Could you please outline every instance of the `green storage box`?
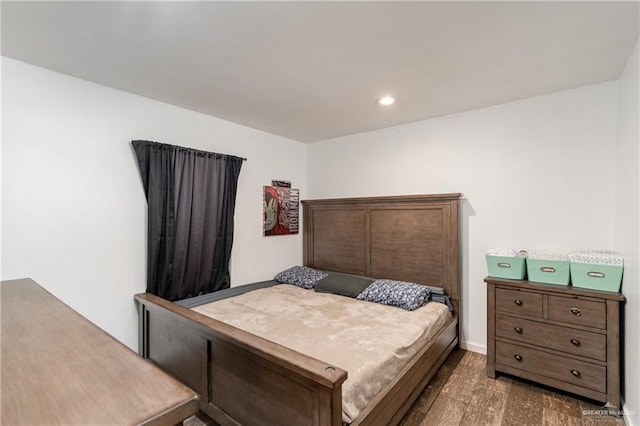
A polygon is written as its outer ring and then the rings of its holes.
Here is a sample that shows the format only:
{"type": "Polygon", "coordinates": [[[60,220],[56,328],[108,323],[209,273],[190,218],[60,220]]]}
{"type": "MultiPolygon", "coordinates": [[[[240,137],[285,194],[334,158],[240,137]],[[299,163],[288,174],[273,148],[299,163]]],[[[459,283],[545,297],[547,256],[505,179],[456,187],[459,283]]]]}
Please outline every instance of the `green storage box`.
{"type": "Polygon", "coordinates": [[[488,275],[496,278],[517,279],[519,280],[524,279],[526,272],[526,268],[525,257],[514,257],[498,256],[486,255],[486,260],[488,268],[488,275]]]}
{"type": "Polygon", "coordinates": [[[573,287],[581,288],[614,292],[619,292],[621,287],[623,271],[623,266],[605,265],[592,264],[575,262],[571,262],[570,268],[571,272],[571,279],[573,287]]]}
{"type": "Polygon", "coordinates": [[[534,282],[562,285],[568,285],[570,281],[570,264],[568,260],[543,260],[527,258],[527,266],[528,280],[534,282]]]}

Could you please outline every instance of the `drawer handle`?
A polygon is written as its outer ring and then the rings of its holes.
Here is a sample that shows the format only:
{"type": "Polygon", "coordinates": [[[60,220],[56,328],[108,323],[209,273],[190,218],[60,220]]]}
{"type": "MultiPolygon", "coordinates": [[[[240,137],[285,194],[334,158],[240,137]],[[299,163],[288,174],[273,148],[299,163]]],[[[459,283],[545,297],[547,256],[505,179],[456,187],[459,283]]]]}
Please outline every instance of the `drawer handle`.
{"type": "Polygon", "coordinates": [[[572,307],[571,309],[570,307],[570,312],[574,315],[579,317],[580,315],[581,317],[581,312],[578,308],[572,307]]]}
{"type": "Polygon", "coordinates": [[[501,262],[497,264],[498,267],[503,268],[511,268],[511,264],[507,263],[503,263],[501,262]]]}
{"type": "Polygon", "coordinates": [[[515,327],[514,330],[516,333],[521,334],[523,333],[523,329],[520,327],[515,327]]]}
{"type": "Polygon", "coordinates": [[[571,372],[571,374],[576,377],[579,378],[581,377],[581,375],[580,371],[573,369],[569,371],[571,372]]]}
{"type": "Polygon", "coordinates": [[[556,272],[556,269],[552,267],[540,267],[540,271],[543,272],[548,273],[552,273],[556,272]]]}
{"type": "Polygon", "coordinates": [[[580,345],[581,347],[581,342],[579,340],[575,339],[571,339],[570,342],[574,345],[579,347],[580,345]]]}
{"type": "Polygon", "coordinates": [[[604,278],[605,276],[605,274],[601,272],[593,271],[591,271],[586,274],[590,277],[597,278],[604,278]]]}
{"type": "Polygon", "coordinates": [[[522,300],[519,299],[515,299],[514,302],[516,305],[521,306],[522,306],[523,303],[522,300]]]}
{"type": "Polygon", "coordinates": [[[522,362],[523,358],[521,355],[517,354],[515,354],[514,357],[517,361],[522,362]]]}

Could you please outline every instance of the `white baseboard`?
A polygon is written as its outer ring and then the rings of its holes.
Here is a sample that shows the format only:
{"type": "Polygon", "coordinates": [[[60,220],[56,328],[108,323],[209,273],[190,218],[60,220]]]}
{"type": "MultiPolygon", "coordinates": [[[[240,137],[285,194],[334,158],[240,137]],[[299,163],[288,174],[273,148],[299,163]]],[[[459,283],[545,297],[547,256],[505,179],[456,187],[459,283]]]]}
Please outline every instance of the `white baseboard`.
{"type": "Polygon", "coordinates": [[[627,408],[625,401],[622,398],[621,403],[621,404],[623,412],[623,417],[624,421],[627,426],[639,426],[634,424],[631,415],[633,414],[631,410],[627,408]]]}
{"type": "Polygon", "coordinates": [[[470,342],[468,342],[462,341],[460,344],[461,348],[470,351],[475,352],[486,355],[487,351],[486,345],[482,345],[470,342]]]}

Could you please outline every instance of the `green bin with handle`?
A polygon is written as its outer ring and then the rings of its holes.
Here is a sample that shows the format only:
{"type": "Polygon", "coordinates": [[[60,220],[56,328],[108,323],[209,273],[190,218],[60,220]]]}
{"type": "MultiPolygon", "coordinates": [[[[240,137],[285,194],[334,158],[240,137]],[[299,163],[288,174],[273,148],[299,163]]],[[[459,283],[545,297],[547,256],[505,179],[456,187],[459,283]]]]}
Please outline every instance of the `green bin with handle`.
{"type": "Polygon", "coordinates": [[[534,282],[559,285],[569,285],[570,279],[570,264],[568,254],[566,251],[555,249],[534,250],[528,250],[527,265],[528,280],[534,282]]]}
{"type": "Polygon", "coordinates": [[[512,249],[491,249],[486,254],[486,259],[488,270],[488,274],[490,277],[523,280],[526,274],[526,265],[525,261],[526,257],[526,252],[522,251],[518,252],[512,249]]]}
{"type": "Polygon", "coordinates": [[[619,292],[622,283],[623,271],[623,256],[617,252],[609,251],[584,251],[569,254],[570,260],[571,281],[573,286],[577,288],[615,292],[619,292]]]}

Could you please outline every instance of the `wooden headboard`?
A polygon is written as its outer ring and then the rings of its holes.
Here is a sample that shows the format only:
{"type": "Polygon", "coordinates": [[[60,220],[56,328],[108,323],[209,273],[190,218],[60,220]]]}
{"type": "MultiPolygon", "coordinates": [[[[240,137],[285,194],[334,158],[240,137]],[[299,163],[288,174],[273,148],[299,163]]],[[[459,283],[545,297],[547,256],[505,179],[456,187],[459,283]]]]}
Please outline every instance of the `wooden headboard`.
{"type": "Polygon", "coordinates": [[[314,268],[380,278],[387,278],[443,287],[453,302],[455,314],[459,314],[460,288],[460,265],[458,205],[461,193],[446,194],[332,199],[302,201],[304,224],[304,265],[314,268]]]}

